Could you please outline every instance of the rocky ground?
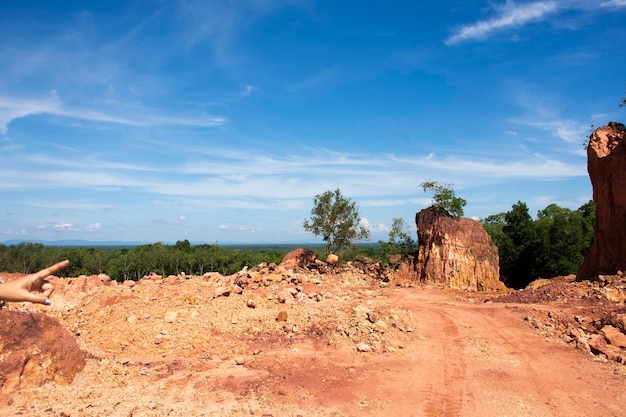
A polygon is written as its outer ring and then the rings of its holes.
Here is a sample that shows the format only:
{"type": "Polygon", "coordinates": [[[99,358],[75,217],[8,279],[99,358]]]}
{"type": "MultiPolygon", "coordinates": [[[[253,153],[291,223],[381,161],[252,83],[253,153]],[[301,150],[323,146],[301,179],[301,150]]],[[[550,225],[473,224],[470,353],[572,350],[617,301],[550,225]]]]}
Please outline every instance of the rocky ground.
{"type": "Polygon", "coordinates": [[[534,282],[528,289],[505,294],[468,292],[412,284],[408,271],[384,274],[361,265],[334,267],[325,264],[314,270],[293,270],[273,265],[263,265],[226,277],[213,273],[200,276],[147,277],[139,281],[118,284],[103,276],[53,280],[56,290],[50,307],[19,304],[5,305],[4,310],[41,311],[57,320],[72,334],[86,358],[85,368],[67,385],[48,383],[40,387],[20,387],[0,409],[0,416],[266,416],[563,416],[623,416],[626,405],[626,334],[626,279],[621,276],[602,277],[598,282],[574,282],[572,276],[534,282]]]}

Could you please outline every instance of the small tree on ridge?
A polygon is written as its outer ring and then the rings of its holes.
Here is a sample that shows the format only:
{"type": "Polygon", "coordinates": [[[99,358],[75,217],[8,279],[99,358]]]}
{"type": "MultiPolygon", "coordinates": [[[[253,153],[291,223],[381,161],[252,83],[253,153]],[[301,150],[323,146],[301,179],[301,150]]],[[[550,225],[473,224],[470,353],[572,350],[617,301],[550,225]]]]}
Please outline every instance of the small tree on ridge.
{"type": "Polygon", "coordinates": [[[434,193],[432,206],[442,210],[446,213],[453,217],[461,217],[465,214],[463,208],[467,203],[465,199],[456,196],[451,184],[443,184],[433,181],[422,182],[421,186],[425,192],[432,191],[434,193]]]}
{"type": "Polygon", "coordinates": [[[360,224],[360,219],[356,203],[347,198],[342,195],[339,189],[333,191],[327,191],[322,194],[315,196],[310,218],[304,221],[304,230],[315,234],[322,237],[326,244],[325,251],[328,253],[334,252],[341,248],[351,246],[352,240],[366,240],[369,236],[369,231],[360,224]]]}

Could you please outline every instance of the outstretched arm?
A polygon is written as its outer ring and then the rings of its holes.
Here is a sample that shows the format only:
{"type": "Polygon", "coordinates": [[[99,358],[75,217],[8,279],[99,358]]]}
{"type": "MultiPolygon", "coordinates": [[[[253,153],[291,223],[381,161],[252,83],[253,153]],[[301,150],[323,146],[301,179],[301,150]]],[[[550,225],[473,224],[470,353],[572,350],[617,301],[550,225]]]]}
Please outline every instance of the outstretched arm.
{"type": "Polygon", "coordinates": [[[12,302],[20,302],[24,301],[49,305],[50,303],[49,298],[55,288],[46,279],[58,271],[68,266],[69,261],[65,260],[35,273],[27,275],[18,279],[10,281],[0,285],[0,300],[12,302]]]}

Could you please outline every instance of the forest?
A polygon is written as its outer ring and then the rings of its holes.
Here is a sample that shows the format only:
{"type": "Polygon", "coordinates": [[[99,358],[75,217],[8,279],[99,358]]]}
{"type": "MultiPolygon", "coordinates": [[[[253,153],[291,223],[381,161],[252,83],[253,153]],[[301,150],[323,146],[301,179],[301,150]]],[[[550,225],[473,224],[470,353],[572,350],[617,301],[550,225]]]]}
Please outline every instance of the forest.
{"type": "MultiPolygon", "coordinates": [[[[63,259],[70,259],[70,266],[61,274],[68,277],[103,273],[118,281],[139,279],[153,272],[163,276],[182,273],[200,275],[206,272],[218,272],[224,275],[233,274],[246,266],[251,267],[263,262],[279,264],[286,253],[302,245],[263,245],[221,246],[217,244],[192,245],[187,239],[171,245],[160,242],[130,247],[70,247],[50,246],[39,243],[21,243],[13,245],[0,245],[0,271],[31,273],[63,259]]],[[[510,211],[489,216],[480,221],[499,249],[501,280],[509,287],[522,288],[538,277],[548,278],[576,273],[592,243],[595,218],[595,206],[592,200],[574,211],[552,204],[539,211],[536,218],[532,218],[525,203],[519,202],[513,205],[510,211]]],[[[397,254],[409,256],[415,253],[416,246],[409,231],[399,233],[406,224],[395,225],[395,221],[387,242],[354,245],[340,253],[343,262],[361,255],[386,263],[390,255],[397,254]]],[[[324,245],[307,245],[308,249],[316,251],[320,259],[325,259],[324,245]]]]}
{"type": "Polygon", "coordinates": [[[489,216],[481,221],[499,251],[501,280],[510,288],[523,288],[532,281],[538,278],[549,278],[576,273],[592,246],[595,220],[595,203],[591,200],[575,210],[562,208],[554,203],[539,211],[535,220],[530,216],[527,205],[522,202],[516,202],[510,211],[489,216]]]}

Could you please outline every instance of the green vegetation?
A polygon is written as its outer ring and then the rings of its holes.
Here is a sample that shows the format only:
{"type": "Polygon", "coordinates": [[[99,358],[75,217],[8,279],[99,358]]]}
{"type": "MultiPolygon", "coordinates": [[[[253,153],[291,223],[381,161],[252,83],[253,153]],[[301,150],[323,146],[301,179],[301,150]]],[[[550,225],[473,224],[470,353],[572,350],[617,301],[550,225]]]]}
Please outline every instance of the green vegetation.
{"type": "MultiPolygon", "coordinates": [[[[201,275],[207,272],[218,272],[224,275],[230,275],[239,271],[246,266],[251,267],[264,263],[280,263],[285,254],[301,246],[295,244],[235,245],[219,246],[215,244],[191,245],[187,239],[172,245],[160,243],[123,247],[118,246],[74,247],[45,246],[39,243],[22,243],[14,245],[0,245],[0,271],[30,273],[40,270],[56,262],[66,259],[70,260],[70,265],[58,275],[65,277],[75,277],[82,274],[87,275],[103,273],[118,281],[136,280],[153,272],[163,276],[174,275],[184,272],[189,275],[201,275]]],[[[354,260],[359,254],[377,259],[381,257],[381,250],[378,245],[365,243],[353,247],[351,251],[342,254],[342,261],[354,260]]],[[[306,247],[316,252],[321,259],[326,245],[310,244],[306,247]]]]}
{"type": "Polygon", "coordinates": [[[293,248],[285,248],[281,251],[270,248],[253,250],[247,249],[228,249],[215,245],[200,245],[192,246],[187,239],[170,246],[160,243],[136,246],[131,248],[83,247],[56,247],[33,243],[24,243],[8,246],[0,245],[0,271],[31,273],[63,259],[70,259],[70,266],[60,273],[72,277],[83,274],[87,275],[105,273],[113,279],[120,281],[129,279],[136,280],[151,273],[156,273],[164,276],[182,273],[200,275],[206,272],[218,272],[224,275],[229,275],[240,270],[245,266],[254,266],[264,262],[279,263],[284,255],[293,248]]]}
{"type": "Polygon", "coordinates": [[[385,242],[381,240],[378,242],[386,259],[392,255],[400,255],[404,257],[408,255],[412,255],[416,250],[416,245],[412,238],[410,229],[407,223],[402,218],[394,218],[392,221],[392,226],[389,232],[388,237],[389,241],[385,242]]]}
{"type": "Polygon", "coordinates": [[[345,197],[341,193],[338,188],[333,192],[328,190],[322,194],[315,196],[310,218],[304,221],[304,230],[312,233],[323,238],[326,243],[325,249],[326,253],[337,253],[340,249],[351,248],[353,240],[365,240],[369,238],[369,231],[360,224],[360,219],[356,203],[345,197]]]}
{"type": "Polygon", "coordinates": [[[425,192],[434,192],[433,201],[432,206],[441,210],[445,213],[453,217],[461,217],[465,214],[463,208],[467,203],[465,199],[456,196],[451,184],[442,184],[432,181],[422,182],[421,186],[425,192]]]}
{"type": "Polygon", "coordinates": [[[508,287],[522,288],[538,277],[548,278],[563,275],[575,274],[582,263],[592,244],[595,219],[595,204],[590,201],[576,210],[565,209],[553,204],[538,212],[537,219],[533,220],[529,214],[527,205],[522,202],[515,203],[509,212],[489,216],[481,222],[499,249],[501,278],[508,287]]]}

